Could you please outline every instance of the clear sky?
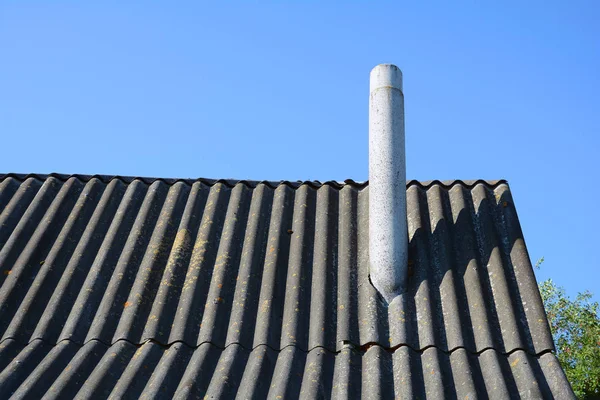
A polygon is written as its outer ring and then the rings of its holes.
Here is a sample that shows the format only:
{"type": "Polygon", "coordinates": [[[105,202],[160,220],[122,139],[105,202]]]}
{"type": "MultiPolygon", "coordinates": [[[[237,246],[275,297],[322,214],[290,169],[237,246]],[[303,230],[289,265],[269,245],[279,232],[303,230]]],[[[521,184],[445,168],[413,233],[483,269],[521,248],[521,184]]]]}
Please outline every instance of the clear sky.
{"type": "Polygon", "coordinates": [[[538,278],[552,277],[571,294],[590,288],[600,299],[600,196],[598,172],[600,141],[600,3],[596,1],[452,2],[403,5],[399,1],[324,5],[275,2],[247,2],[225,6],[178,2],[41,2],[3,2],[0,6],[0,172],[108,174],[188,178],[194,177],[287,180],[368,179],[368,89],[370,69],[378,63],[391,62],[403,69],[406,112],[407,176],[416,179],[508,179],[511,187],[532,260],[546,257],[538,278]]]}

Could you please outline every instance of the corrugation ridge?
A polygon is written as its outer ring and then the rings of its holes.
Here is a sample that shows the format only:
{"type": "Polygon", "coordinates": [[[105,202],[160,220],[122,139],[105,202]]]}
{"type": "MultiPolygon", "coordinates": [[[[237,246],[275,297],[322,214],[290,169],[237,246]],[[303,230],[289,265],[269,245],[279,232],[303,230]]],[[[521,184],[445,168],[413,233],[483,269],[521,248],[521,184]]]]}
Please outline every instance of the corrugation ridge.
{"type": "Polygon", "coordinates": [[[271,216],[268,228],[268,238],[259,296],[259,305],[253,338],[253,345],[266,343],[279,346],[281,336],[284,301],[286,293],[284,283],[288,274],[290,249],[293,220],[293,205],[296,192],[286,186],[281,186],[275,190],[271,210],[271,216]]]}
{"type": "MultiPolygon", "coordinates": [[[[13,178],[22,181],[28,178],[33,178],[39,180],[43,180],[52,177],[65,181],[71,178],[75,178],[85,182],[94,178],[98,179],[107,184],[111,180],[118,179],[128,184],[135,180],[140,180],[147,184],[151,184],[158,180],[170,185],[180,182],[190,185],[196,182],[201,182],[207,185],[211,186],[218,183],[222,183],[231,188],[237,184],[243,184],[253,189],[260,184],[265,184],[273,189],[280,185],[287,185],[294,189],[302,185],[309,185],[316,189],[321,187],[327,185],[340,189],[345,186],[348,185],[361,189],[368,186],[368,181],[356,181],[352,179],[347,179],[341,182],[330,180],[324,182],[316,181],[294,181],[280,180],[280,181],[225,179],[195,178],[165,178],[143,177],[112,175],[101,175],[63,174],[59,173],[43,174],[31,173],[27,174],[10,173],[0,174],[0,181],[7,178],[13,178]]],[[[428,181],[408,180],[407,187],[416,185],[426,189],[434,185],[438,184],[446,188],[450,188],[455,185],[459,184],[471,188],[480,183],[482,183],[493,188],[502,184],[507,184],[507,181],[503,179],[497,180],[457,180],[432,180],[428,181]]]]}
{"type": "Polygon", "coordinates": [[[307,353],[306,362],[301,385],[300,398],[307,399],[320,399],[329,397],[332,392],[334,384],[333,380],[335,368],[335,361],[338,355],[333,355],[322,349],[318,349],[307,353]]]}
{"type": "Polygon", "coordinates": [[[214,262],[212,275],[204,308],[198,342],[207,342],[224,343],[226,338],[229,319],[233,305],[233,298],[236,287],[245,230],[249,212],[251,192],[245,186],[236,186],[231,192],[225,215],[223,228],[219,242],[216,258],[214,262]]]}
{"type": "MultiPolygon", "coordinates": [[[[172,392],[170,397],[177,399],[188,399],[193,397],[200,398],[205,397],[200,394],[207,390],[214,375],[217,364],[223,353],[219,354],[211,354],[220,351],[213,346],[207,346],[201,346],[198,350],[194,350],[180,378],[177,385],[172,392]]],[[[218,376],[221,374],[215,374],[218,376]]]]}
{"type": "Polygon", "coordinates": [[[294,347],[288,347],[280,352],[277,357],[271,378],[271,385],[268,392],[268,398],[299,398],[302,384],[300,377],[306,366],[306,361],[308,354],[294,347]]]}
{"type": "Polygon", "coordinates": [[[314,251],[312,263],[312,271],[310,303],[307,311],[310,317],[310,324],[308,328],[308,349],[318,345],[334,348],[337,335],[337,302],[338,284],[337,280],[338,244],[338,238],[339,192],[325,186],[317,190],[316,197],[313,247],[314,251]]]}
{"type": "Polygon", "coordinates": [[[208,192],[206,201],[203,207],[195,241],[182,288],[169,337],[171,341],[180,339],[192,343],[197,343],[202,331],[201,326],[205,312],[205,307],[208,298],[221,239],[226,222],[225,218],[230,199],[231,189],[221,184],[207,187],[208,192]]]}
{"type": "Polygon", "coordinates": [[[243,391],[238,390],[236,394],[236,399],[262,398],[266,398],[271,382],[277,359],[277,353],[272,352],[268,347],[263,346],[250,353],[238,387],[244,387],[243,391]]]}
{"type": "Polygon", "coordinates": [[[358,288],[359,284],[358,263],[358,205],[359,191],[351,187],[347,187],[339,192],[338,219],[337,223],[338,237],[338,254],[337,265],[333,266],[337,268],[336,278],[338,282],[337,299],[336,344],[345,339],[352,341],[360,341],[360,331],[358,311],[358,288]]]}
{"type": "Polygon", "coordinates": [[[436,299],[436,292],[439,282],[436,281],[436,269],[434,263],[435,254],[431,251],[432,241],[432,230],[430,218],[431,213],[428,198],[430,192],[419,188],[417,192],[417,199],[418,205],[415,217],[415,227],[418,227],[414,234],[416,259],[415,264],[416,272],[410,285],[415,291],[409,301],[414,301],[414,315],[416,319],[418,343],[418,347],[422,348],[432,344],[442,348],[446,346],[445,338],[441,338],[440,331],[444,327],[437,310],[439,303],[436,299]]]}
{"type": "MultiPolygon", "coordinates": [[[[151,378],[164,355],[166,350],[154,344],[148,344],[145,346],[137,348],[135,352],[131,357],[118,380],[110,390],[110,394],[108,395],[108,399],[118,399],[139,398],[141,394],[151,378]]],[[[181,347],[174,347],[174,351],[178,351],[181,347]]]]}
{"type": "Polygon", "coordinates": [[[205,398],[230,399],[238,392],[248,361],[252,352],[246,350],[242,347],[238,346],[231,346],[226,349],[221,351],[215,366],[215,372],[212,376],[205,392],[205,398]]]}
{"type": "Polygon", "coordinates": [[[316,190],[305,185],[296,191],[293,209],[293,218],[290,248],[288,263],[287,277],[285,281],[285,296],[283,310],[282,330],[280,340],[280,347],[290,344],[298,344],[306,349],[309,345],[309,330],[312,322],[310,312],[312,289],[312,280],[314,253],[317,195],[316,190]]]}
{"type": "MultiPolygon", "coordinates": [[[[0,212],[0,227],[2,227],[2,231],[0,231],[0,249],[2,249],[16,229],[40,190],[41,190],[43,183],[40,181],[32,179],[21,182],[9,177],[11,182],[15,182],[17,186],[16,190],[11,194],[7,200],[5,205],[0,212]]],[[[0,192],[0,195],[5,194],[0,192]]]]}
{"type": "Polygon", "coordinates": [[[555,348],[550,331],[543,303],[538,287],[524,237],[516,211],[513,197],[507,185],[501,185],[494,189],[494,195],[497,202],[495,210],[495,215],[498,220],[499,234],[505,247],[508,269],[507,273],[510,278],[511,289],[520,295],[515,304],[522,316],[521,327],[528,344],[534,348],[544,347],[555,348]]]}
{"type": "Polygon", "coordinates": [[[376,346],[363,353],[361,359],[362,368],[361,379],[361,394],[362,398],[371,399],[388,399],[395,398],[393,376],[393,363],[392,356],[385,352],[383,348],[376,346]]]}
{"type": "Polygon", "coordinates": [[[190,365],[190,362],[198,352],[181,346],[174,345],[173,351],[167,349],[160,358],[141,393],[137,396],[132,395],[126,396],[126,393],[117,391],[117,386],[116,384],[111,393],[111,398],[137,397],[141,399],[170,398],[175,392],[179,382],[190,365]]]}
{"type": "Polygon", "coordinates": [[[20,186],[20,181],[13,178],[9,178],[0,182],[0,216],[4,209],[8,204],[14,195],[18,190],[20,186]]]}
{"type": "Polygon", "coordinates": [[[263,275],[269,236],[269,227],[271,223],[274,194],[274,190],[266,185],[259,185],[252,192],[250,203],[249,215],[247,220],[241,253],[239,269],[237,273],[232,309],[228,322],[226,343],[235,342],[245,343],[247,348],[251,346],[257,322],[256,318],[259,306],[260,290],[263,275]]]}

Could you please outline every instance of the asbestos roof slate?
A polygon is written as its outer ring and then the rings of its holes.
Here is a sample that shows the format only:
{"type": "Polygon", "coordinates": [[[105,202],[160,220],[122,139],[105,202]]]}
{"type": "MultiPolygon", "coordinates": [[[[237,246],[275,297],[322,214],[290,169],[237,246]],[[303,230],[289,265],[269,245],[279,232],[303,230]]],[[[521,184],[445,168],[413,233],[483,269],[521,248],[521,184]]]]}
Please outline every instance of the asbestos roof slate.
{"type": "Polygon", "coordinates": [[[319,382],[322,397],[368,397],[380,390],[382,394],[454,397],[463,393],[531,396],[572,392],[552,353],[553,343],[509,187],[505,181],[408,182],[409,276],[407,292],[387,304],[368,281],[368,182],[268,182],[200,179],[192,180],[90,176],[0,174],[0,344],[14,351],[0,360],[0,394],[55,393],[76,393],[81,399],[104,393],[150,393],[168,387],[165,397],[185,393],[270,394],[293,392],[293,397],[316,394],[310,382],[319,382]],[[109,354],[123,361],[123,371],[94,364],[109,354]],[[357,389],[344,392],[342,374],[352,367],[352,383],[362,382],[357,389]],[[155,365],[141,372],[135,355],[149,353],[155,365]],[[268,358],[271,366],[263,368],[249,362],[255,355],[268,358]],[[428,372],[438,375],[439,385],[428,386],[428,372]],[[530,372],[517,371],[518,359],[526,360],[530,372]],[[257,390],[256,379],[277,383],[257,390]],[[503,376],[485,378],[493,369],[503,376]],[[434,357],[437,361],[426,371],[424,366],[434,357]],[[105,391],[85,392],[98,385],[105,391]],[[194,384],[201,370],[202,384],[194,384]]]}

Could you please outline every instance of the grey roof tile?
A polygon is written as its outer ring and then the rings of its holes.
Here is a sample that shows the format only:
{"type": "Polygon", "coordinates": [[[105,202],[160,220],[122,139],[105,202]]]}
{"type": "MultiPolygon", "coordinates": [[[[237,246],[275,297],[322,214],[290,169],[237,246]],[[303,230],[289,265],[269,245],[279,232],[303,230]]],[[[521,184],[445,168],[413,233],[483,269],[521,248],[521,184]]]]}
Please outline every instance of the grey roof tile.
{"type": "Polygon", "coordinates": [[[49,398],[66,396],[82,383],[78,396],[151,397],[163,392],[184,397],[203,392],[220,397],[244,397],[239,386],[252,397],[278,396],[289,397],[374,397],[465,396],[485,389],[499,397],[521,393],[532,398],[541,393],[572,393],[552,353],[553,343],[511,194],[505,181],[408,182],[409,290],[387,304],[369,282],[368,183],[344,182],[268,182],[221,180],[186,180],[119,177],[9,174],[0,177],[0,338],[0,392],[26,396],[35,387],[49,398]],[[534,367],[512,363],[517,354],[537,360],[534,367]],[[558,377],[536,389],[529,384],[548,376],[558,377]],[[19,362],[5,363],[17,354],[19,362]]]}

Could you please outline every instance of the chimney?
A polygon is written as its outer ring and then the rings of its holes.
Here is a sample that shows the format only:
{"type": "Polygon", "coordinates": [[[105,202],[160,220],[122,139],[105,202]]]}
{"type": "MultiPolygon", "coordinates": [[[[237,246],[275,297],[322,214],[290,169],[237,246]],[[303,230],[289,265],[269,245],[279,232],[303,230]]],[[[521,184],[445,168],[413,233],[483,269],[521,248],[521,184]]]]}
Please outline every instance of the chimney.
{"type": "Polygon", "coordinates": [[[391,64],[382,64],[375,67],[370,74],[369,133],[369,232],[370,274],[371,282],[388,303],[405,290],[407,275],[407,254],[408,240],[407,229],[405,143],[404,103],[402,87],[402,73],[399,68],[391,64]]]}

